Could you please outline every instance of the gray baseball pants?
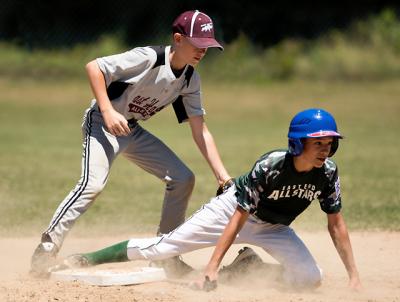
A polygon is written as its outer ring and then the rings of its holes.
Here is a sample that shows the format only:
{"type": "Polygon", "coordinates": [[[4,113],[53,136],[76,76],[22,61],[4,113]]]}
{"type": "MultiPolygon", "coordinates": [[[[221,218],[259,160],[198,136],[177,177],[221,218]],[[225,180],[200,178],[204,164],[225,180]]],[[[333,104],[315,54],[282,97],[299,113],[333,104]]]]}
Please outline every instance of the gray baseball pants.
{"type": "Polygon", "coordinates": [[[42,235],[42,239],[50,237],[53,242],[60,248],[68,232],[76,221],[90,206],[106,185],[110,169],[115,158],[120,154],[146,171],[156,176],[165,183],[166,187],[159,228],[159,233],[168,233],[184,221],[187,207],[195,182],[194,174],[189,169],[164,143],[137,124],[129,136],[117,137],[109,133],[105,128],[102,116],[96,109],[90,108],[85,113],[82,126],[83,138],[82,173],[76,186],[59,205],[47,229],[42,235]]]}
{"type": "MultiPolygon", "coordinates": [[[[173,231],[160,237],[144,238],[133,238],[129,240],[127,253],[130,260],[161,260],[210,246],[215,246],[217,242],[237,207],[237,202],[235,194],[236,190],[233,185],[227,192],[211,200],[195,213],[184,223],[173,231]]],[[[318,286],[322,278],[322,273],[308,249],[291,227],[279,224],[261,223],[250,216],[239,233],[234,243],[242,244],[246,243],[261,247],[281,264],[283,268],[283,281],[288,285],[299,288],[312,288],[318,286]]]]}

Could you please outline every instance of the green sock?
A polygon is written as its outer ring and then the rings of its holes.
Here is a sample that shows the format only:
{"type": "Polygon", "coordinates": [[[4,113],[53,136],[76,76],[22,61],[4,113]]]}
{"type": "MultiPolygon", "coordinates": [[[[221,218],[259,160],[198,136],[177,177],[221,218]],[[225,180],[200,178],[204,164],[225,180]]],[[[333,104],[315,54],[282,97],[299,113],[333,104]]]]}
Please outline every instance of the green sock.
{"type": "Polygon", "coordinates": [[[127,248],[128,240],[127,240],[100,250],[94,252],[88,253],[84,253],[83,256],[87,258],[89,263],[92,265],[102,264],[103,263],[118,262],[122,262],[127,261],[129,260],[127,256],[127,248]]]}

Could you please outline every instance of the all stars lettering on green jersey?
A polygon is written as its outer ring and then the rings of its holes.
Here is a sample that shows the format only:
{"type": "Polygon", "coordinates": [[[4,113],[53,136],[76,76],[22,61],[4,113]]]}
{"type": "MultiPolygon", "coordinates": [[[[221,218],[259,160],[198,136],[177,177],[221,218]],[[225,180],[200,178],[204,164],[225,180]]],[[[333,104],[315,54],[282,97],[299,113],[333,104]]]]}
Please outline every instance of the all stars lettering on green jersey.
{"type": "MultiPolygon", "coordinates": [[[[284,186],[282,190],[275,190],[266,198],[270,199],[277,200],[281,198],[288,198],[295,197],[307,199],[310,201],[312,201],[318,198],[322,192],[320,191],[313,191],[315,190],[315,186],[313,186],[313,189],[304,189],[300,188],[296,189],[295,190],[296,186],[295,184],[292,189],[289,185],[285,190],[284,186]]],[[[301,187],[301,185],[298,186],[301,187]]]]}
{"type": "Polygon", "coordinates": [[[264,155],[257,161],[251,171],[237,178],[235,182],[237,189],[238,204],[245,210],[260,220],[271,223],[279,223],[288,225],[311,204],[312,201],[318,199],[322,210],[328,214],[340,212],[341,206],[340,183],[336,166],[334,162],[328,159],[322,167],[306,173],[300,173],[296,171],[293,165],[292,155],[285,150],[275,150],[264,155]]]}

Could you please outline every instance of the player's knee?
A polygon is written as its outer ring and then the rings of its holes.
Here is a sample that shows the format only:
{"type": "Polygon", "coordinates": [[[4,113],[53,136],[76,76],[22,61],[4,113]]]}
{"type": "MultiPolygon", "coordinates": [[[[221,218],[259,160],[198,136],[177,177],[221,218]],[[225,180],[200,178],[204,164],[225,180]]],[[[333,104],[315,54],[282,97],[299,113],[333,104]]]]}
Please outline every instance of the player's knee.
{"type": "Polygon", "coordinates": [[[195,176],[194,174],[190,169],[186,168],[181,170],[178,176],[174,179],[172,181],[179,185],[190,189],[194,187],[195,181],[195,176]]]}
{"type": "Polygon", "coordinates": [[[185,172],[184,179],[183,177],[184,181],[184,182],[187,187],[193,188],[195,183],[195,177],[194,173],[190,170],[189,169],[185,172]]]}
{"type": "Polygon", "coordinates": [[[305,287],[310,289],[314,289],[320,286],[322,282],[322,270],[317,266],[315,266],[308,270],[307,275],[305,279],[305,287]]]}
{"type": "Polygon", "coordinates": [[[298,289],[314,289],[320,286],[322,281],[322,270],[317,266],[312,266],[308,267],[295,271],[289,271],[285,272],[285,280],[287,284],[291,287],[298,289]]]}

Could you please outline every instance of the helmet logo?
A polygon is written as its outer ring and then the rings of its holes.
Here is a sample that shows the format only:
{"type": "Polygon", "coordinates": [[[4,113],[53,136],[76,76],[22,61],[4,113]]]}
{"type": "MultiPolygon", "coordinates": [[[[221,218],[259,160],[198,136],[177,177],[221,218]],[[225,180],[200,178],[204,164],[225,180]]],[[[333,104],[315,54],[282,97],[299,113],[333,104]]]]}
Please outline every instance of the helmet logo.
{"type": "Polygon", "coordinates": [[[308,137],[317,137],[334,136],[338,136],[338,133],[334,131],[326,131],[320,130],[320,131],[312,133],[307,134],[308,137]]]}
{"type": "Polygon", "coordinates": [[[295,124],[299,125],[308,124],[311,122],[311,119],[308,118],[304,118],[302,119],[297,123],[295,124]]]}

